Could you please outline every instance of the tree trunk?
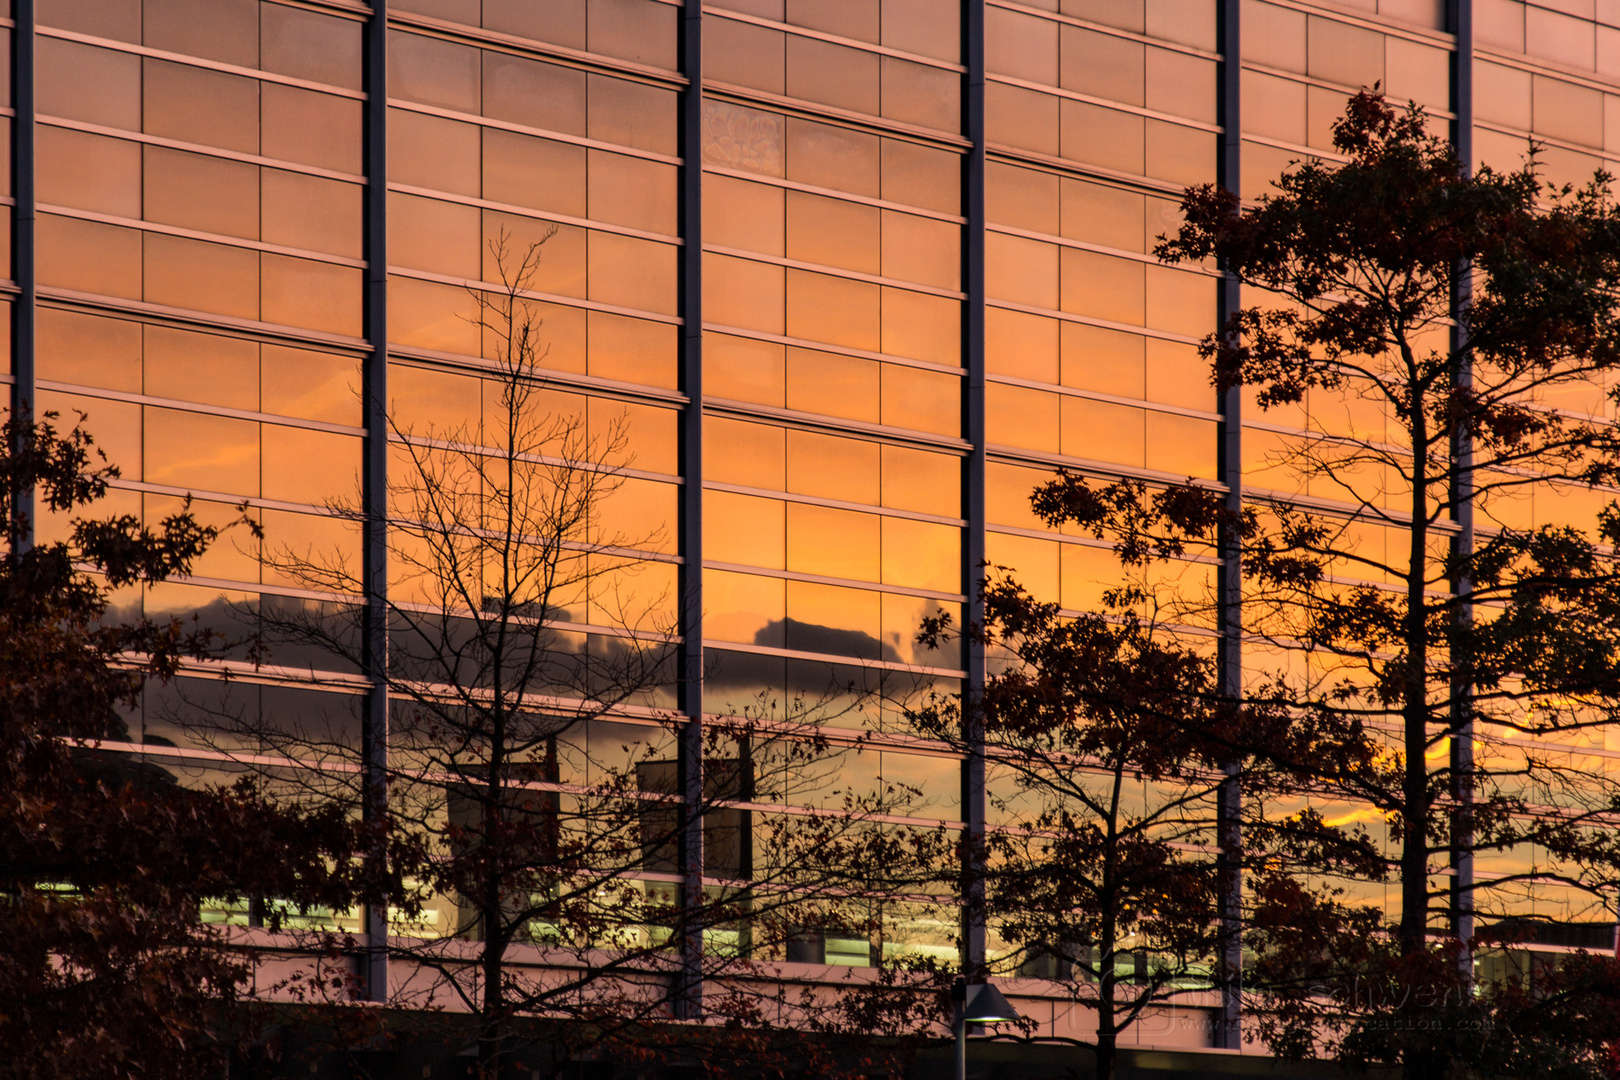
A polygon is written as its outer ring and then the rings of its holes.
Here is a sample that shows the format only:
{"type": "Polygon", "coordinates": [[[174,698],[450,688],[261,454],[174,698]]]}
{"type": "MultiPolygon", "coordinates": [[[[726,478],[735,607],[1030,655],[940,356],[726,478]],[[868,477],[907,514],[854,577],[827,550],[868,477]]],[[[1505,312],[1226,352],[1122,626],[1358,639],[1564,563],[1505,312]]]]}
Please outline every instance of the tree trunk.
{"type": "Polygon", "coordinates": [[[1423,397],[1415,395],[1407,421],[1412,439],[1413,466],[1405,622],[1403,629],[1407,668],[1404,677],[1402,710],[1405,763],[1402,796],[1403,829],[1401,861],[1401,914],[1398,931],[1404,956],[1426,948],[1428,884],[1427,873],[1429,798],[1426,752],[1429,712],[1427,700],[1429,649],[1425,586],[1427,554],[1427,433],[1423,397]]]}

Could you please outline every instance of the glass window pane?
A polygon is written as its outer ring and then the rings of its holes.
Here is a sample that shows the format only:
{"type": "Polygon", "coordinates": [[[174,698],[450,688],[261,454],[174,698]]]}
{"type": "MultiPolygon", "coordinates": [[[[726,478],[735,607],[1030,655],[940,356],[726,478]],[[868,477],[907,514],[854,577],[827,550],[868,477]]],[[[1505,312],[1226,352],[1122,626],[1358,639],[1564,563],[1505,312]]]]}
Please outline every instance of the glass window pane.
{"type": "Polygon", "coordinates": [[[388,61],[389,91],[391,96],[461,112],[477,114],[482,98],[480,83],[480,53],[478,49],[435,38],[392,29],[388,36],[388,61]]]}
{"type": "Polygon", "coordinates": [[[960,591],[962,579],[961,531],[958,527],[885,516],[882,520],[883,581],[888,584],[947,592],[960,591]]]}
{"type": "Polygon", "coordinates": [[[39,202],[94,211],[134,219],[141,218],[141,146],[137,143],[42,124],[37,127],[36,189],[39,202]]]}
{"type": "Polygon", "coordinates": [[[260,175],[262,206],[263,238],[266,242],[356,258],[362,257],[362,188],[354,184],[275,169],[263,169],[260,175]]]}
{"type": "Polygon", "coordinates": [[[873,360],[789,347],[786,356],[786,408],[872,423],[880,421],[879,392],[879,364],[873,360]]]}
{"type": "Polygon", "coordinates": [[[41,284],[105,295],[139,299],[142,292],[142,234],[136,230],[41,213],[37,223],[37,274],[41,284]]]}
{"type": "Polygon", "coordinates": [[[354,357],[266,344],[261,346],[261,398],[263,411],[274,414],[357,426],[361,423],[360,366],[354,357]]]}
{"type": "Polygon", "coordinates": [[[791,429],[787,433],[786,490],[799,494],[843,501],[875,504],[879,503],[879,447],[876,443],[791,429]]]}
{"type": "Polygon", "coordinates": [[[361,89],[361,23],[275,3],[260,4],[260,62],[264,70],[355,90],[361,89]]]}
{"type": "Polygon", "coordinates": [[[674,91],[606,76],[592,74],[588,76],[588,133],[591,138],[667,155],[677,154],[676,97],[674,91]]]}
{"type": "Polygon", "coordinates": [[[624,155],[592,150],[588,155],[589,215],[593,219],[671,235],[677,232],[676,166],[624,155]]]}
{"type": "Polygon", "coordinates": [[[144,237],[144,299],[152,303],[204,311],[251,320],[259,319],[259,252],[155,233],[146,233],[144,237]]]}
{"type": "Polygon", "coordinates": [[[1059,178],[1053,174],[996,162],[987,162],[985,182],[986,216],[988,221],[1030,231],[1056,234],[1059,230],[1059,178]]]}
{"type": "Polygon", "coordinates": [[[261,318],[266,322],[305,328],[354,337],[362,334],[363,273],[360,269],[266,253],[261,258],[263,282],[261,318]]]}
{"type": "Polygon", "coordinates": [[[798,270],[788,270],[787,275],[787,336],[876,352],[880,347],[880,291],[878,285],[798,270]]]}
{"type": "Polygon", "coordinates": [[[476,126],[403,110],[390,110],[388,122],[389,179],[399,183],[476,197],[480,195],[480,129],[476,126]]]}
{"type": "Polygon", "coordinates": [[[789,35],[787,39],[786,83],[788,96],[806,99],[853,112],[875,114],[879,113],[879,63],[876,54],[822,40],[789,35]]]}
{"type": "Polygon", "coordinates": [[[719,482],[779,491],[785,489],[785,430],[777,427],[719,417],[706,417],[703,426],[704,452],[704,479],[719,482]]]}
{"type": "Polygon", "coordinates": [[[785,407],[785,370],[784,347],[780,344],[705,332],[703,340],[703,367],[705,396],[781,407],[785,407]]]}
{"type": "MultiPolygon", "coordinates": [[[[36,7],[39,24],[138,44],[141,40],[141,0],[39,0],[36,7]]],[[[51,39],[41,38],[41,43],[51,39]]]]}
{"type": "Polygon", "coordinates": [[[257,0],[145,0],[143,11],[143,43],[154,48],[197,56],[245,67],[257,67],[259,58],[259,5],[257,0]]]}
{"type": "Polygon", "coordinates": [[[42,379],[137,393],[141,393],[141,326],[136,322],[41,306],[37,314],[37,375],[42,379]]]}
{"type": "Polygon", "coordinates": [[[784,644],[783,623],[786,616],[786,583],[781,579],[706,569],[703,574],[705,636],[721,640],[781,648],[784,644]]]}
{"type": "Polygon", "coordinates": [[[785,272],[782,267],[712,254],[704,254],[704,321],[777,334],[784,333],[784,291],[785,272]]]}
{"type": "Polygon", "coordinates": [[[961,425],[961,379],[954,375],[884,363],[881,367],[882,398],[881,419],[882,424],[953,436],[959,435],[961,425]]]}
{"type": "Polygon", "coordinates": [[[882,488],[882,504],[888,507],[947,516],[958,516],[961,508],[962,460],[955,456],[884,444],[881,450],[882,488]]]}
{"type": "Polygon", "coordinates": [[[707,19],[703,28],[705,77],[779,95],[785,93],[786,51],[786,36],[782,31],[723,18],[707,19]]]}
{"type": "Polygon", "coordinates": [[[391,264],[476,280],[480,275],[482,253],[480,212],[477,207],[391,192],[388,197],[388,256],[391,264]]]}
{"type": "MultiPolygon", "coordinates": [[[[785,645],[790,649],[877,660],[885,658],[881,642],[881,609],[879,593],[836,586],[788,580],[785,645]]],[[[828,681],[830,673],[822,672],[822,681],[828,681]]]]}
{"type": "Polygon", "coordinates": [[[259,153],[259,83],[250,78],[148,58],[144,59],[143,131],[151,134],[253,154],[259,153]]]}
{"type": "Polygon", "coordinates": [[[259,424],[250,421],[147,406],[143,411],[145,469],[143,477],[149,483],[253,497],[259,494],[259,424]]]}
{"type": "Polygon", "coordinates": [[[361,171],[361,102],[294,87],[265,83],[261,87],[262,107],[262,152],[264,156],[350,173],[361,171]]]}
{"type": "Polygon", "coordinates": [[[878,137],[830,125],[790,117],[787,122],[786,177],[797,182],[874,197],[880,194],[880,153],[878,137]]]}
{"type": "Polygon", "coordinates": [[[590,51],[639,63],[669,69],[676,68],[675,48],[677,10],[671,6],[646,0],[595,0],[587,6],[587,44],[590,51]]]}
{"type": "Polygon", "coordinates": [[[359,467],[363,442],[359,437],[265,423],[261,430],[264,461],[263,498],[322,506],[334,500],[349,501],[358,499],[360,491],[359,467]]]}
{"type": "Polygon", "coordinates": [[[785,191],[781,188],[718,175],[705,177],[703,182],[704,214],[703,225],[705,243],[780,256],[785,253],[785,191]]]}
{"type": "Polygon", "coordinates": [[[959,227],[951,223],[885,210],[882,214],[882,276],[954,290],[960,286],[961,245],[959,227]]]}
{"type": "Polygon", "coordinates": [[[259,346],[257,342],[222,335],[199,333],[148,324],[144,329],[145,362],[144,393],[153,396],[253,411],[259,409],[259,346]]]}
{"type": "Polygon", "coordinates": [[[961,319],[960,302],[953,299],[884,286],[881,293],[882,319],[882,351],[887,354],[952,366],[960,364],[961,319]]]}
{"type": "Polygon", "coordinates": [[[705,162],[729,168],[779,177],[784,176],[785,119],[779,115],[705,99],[703,115],[703,157],[705,162]]]}
{"type": "Polygon", "coordinates": [[[706,561],[733,563],[778,569],[784,569],[786,556],[784,505],[781,501],[717,491],[706,491],[703,495],[705,547],[703,555],[706,561]]]}
{"type": "Polygon", "coordinates": [[[483,132],[483,194],[486,199],[583,218],[587,216],[586,151],[583,147],[487,127],[483,132]]]}
{"type": "MultiPolygon", "coordinates": [[[[588,372],[595,377],[672,388],[676,385],[678,344],[678,328],[670,324],[632,318],[606,312],[592,311],[588,313],[588,372]]],[[[552,359],[548,352],[545,362],[549,365],[552,359]]]]}
{"type": "Polygon", "coordinates": [[[789,190],[786,194],[787,256],[792,259],[828,265],[870,274],[880,273],[879,210],[875,207],[789,190]]]}
{"type": "Polygon", "coordinates": [[[960,212],[961,157],[957,154],[896,139],[881,139],[881,194],[885,200],[909,204],[945,213],[955,214],[960,212]]]}
{"type": "Polygon", "coordinates": [[[787,568],[804,573],[876,582],[880,569],[880,519],[873,515],[790,502],[786,507],[787,527],[787,568]]]}
{"type": "Polygon", "coordinates": [[[588,297],[594,301],[674,315],[677,305],[677,262],[675,246],[610,233],[593,231],[588,238],[588,297]]]}
{"type": "Polygon", "coordinates": [[[149,221],[258,240],[260,216],[259,168],[251,164],[155,146],[144,146],[144,217],[149,221]]]}
{"type": "Polygon", "coordinates": [[[1060,448],[1064,455],[1140,467],[1143,463],[1145,419],[1143,410],[1115,404],[1065,396],[1060,401],[1060,448]]]}
{"type": "Polygon", "coordinates": [[[141,57],[41,35],[36,42],[36,108],[41,115],[61,117],[135,131],[141,130],[141,57]]]}

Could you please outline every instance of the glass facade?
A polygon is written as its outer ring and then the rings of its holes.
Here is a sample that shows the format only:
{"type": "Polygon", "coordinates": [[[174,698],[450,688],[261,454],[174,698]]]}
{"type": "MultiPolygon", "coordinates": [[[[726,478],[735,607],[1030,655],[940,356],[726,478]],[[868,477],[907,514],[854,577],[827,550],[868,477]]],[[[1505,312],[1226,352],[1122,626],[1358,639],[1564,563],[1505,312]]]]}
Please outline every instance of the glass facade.
{"type": "MultiPolygon", "coordinates": [[[[1532,137],[1550,177],[1577,182],[1620,157],[1620,6],[1576,0],[1022,0],[718,0],[701,10],[649,0],[40,0],[1,8],[11,99],[1,103],[6,244],[0,296],[15,401],[82,414],[121,472],[112,507],[159,521],[190,493],[203,520],[230,521],[243,503],[274,544],[367,563],[367,538],[333,510],[417,433],[482,429],[499,407],[473,291],[499,292],[502,270],[491,242],[543,255],[526,293],[542,316],[547,408],[626,431],[628,468],[603,516],[646,544],[626,553],[686,644],[687,678],[652,704],[704,719],[811,699],[849,751],[844,772],[914,785],[929,816],[959,828],[985,821],[985,793],[959,760],[892,736],[892,717],[859,692],[923,678],[948,691],[983,678],[983,657],[916,646],[918,621],[940,611],[972,619],[971,585],[983,560],[1012,567],[1036,595],[1085,611],[1114,574],[1107,547],[1037,522],[1026,497],[1058,465],[1090,475],[1220,484],[1256,499],[1307,494],[1326,507],[1343,493],[1303,490],[1270,463],[1292,439],[1379,426],[1381,418],[1252,410],[1216,397],[1195,347],[1234,299],[1213,267],[1163,267],[1150,253],[1187,185],[1222,182],[1254,197],[1291,159],[1331,156],[1329,126],[1350,93],[1374,84],[1421,105],[1482,164],[1516,167],[1532,137]]],[[[227,750],[191,735],[159,697],[223,695],[253,715],[321,716],[352,745],[377,709],[357,672],[318,654],[283,653],[226,686],[200,671],[153,697],[137,730],[152,760],[199,775],[223,768],[227,750]]],[[[237,630],[258,612],[354,602],[289,579],[256,543],[225,541],[188,578],[128,598],[148,615],[188,614],[237,630]]],[[[953,949],[957,931],[899,910],[887,948],[953,949]]],[[[1589,515],[1599,494],[1582,490],[1504,510],[1526,523],[1589,515]]],[[[579,635],[605,639],[624,631],[590,596],[554,614],[579,635]]],[[[628,715],[610,740],[663,737],[653,721],[628,715]]],[[[1601,733],[1567,753],[1620,760],[1601,733]]],[[[995,935],[969,928],[967,950],[995,953],[995,935]]],[[[1550,890],[1524,901],[1573,920],[1550,890]]],[[[1189,562],[1185,580],[1215,582],[1216,566],[1189,562]]],[[[828,793],[811,787],[792,798],[811,808],[828,793]]]]}

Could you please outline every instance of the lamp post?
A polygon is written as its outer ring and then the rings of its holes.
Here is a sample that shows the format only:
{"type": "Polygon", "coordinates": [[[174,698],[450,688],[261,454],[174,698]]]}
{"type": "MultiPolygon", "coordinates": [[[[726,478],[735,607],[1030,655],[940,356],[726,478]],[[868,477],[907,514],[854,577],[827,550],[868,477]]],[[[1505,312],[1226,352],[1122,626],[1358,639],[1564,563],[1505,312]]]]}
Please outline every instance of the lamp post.
{"type": "Polygon", "coordinates": [[[967,1027],[968,1023],[997,1024],[1016,1022],[1020,1017],[999,991],[990,983],[969,984],[964,980],[958,980],[953,987],[953,999],[957,1002],[955,1028],[956,1067],[955,1072],[956,1080],[966,1080],[966,1067],[967,1027]]]}

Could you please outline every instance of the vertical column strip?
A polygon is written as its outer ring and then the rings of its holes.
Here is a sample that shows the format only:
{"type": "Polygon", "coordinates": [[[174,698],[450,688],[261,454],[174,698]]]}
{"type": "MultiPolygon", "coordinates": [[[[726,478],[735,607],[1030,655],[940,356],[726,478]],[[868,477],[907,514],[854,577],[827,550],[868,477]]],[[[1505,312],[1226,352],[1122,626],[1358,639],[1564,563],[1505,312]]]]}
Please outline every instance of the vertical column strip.
{"type": "Polygon", "coordinates": [[[680,779],[684,808],[680,849],[684,882],[680,977],[672,1000],[677,1019],[699,1019],[702,1013],[704,843],[701,810],[703,795],[703,716],[704,688],[702,560],[703,548],[702,511],[702,111],[702,10],[700,0],[685,0],[680,25],[680,69],[689,82],[682,95],[679,114],[679,148],[681,156],[680,231],[683,238],[680,271],[680,312],[683,318],[679,361],[685,404],[680,435],[682,486],[680,522],[680,550],[682,554],[680,700],[685,719],[679,746],[680,779]]]}
{"type": "MultiPolygon", "coordinates": [[[[983,625],[984,607],[978,586],[986,558],[985,253],[985,128],[984,0],[962,0],[962,47],[966,74],[963,89],[963,133],[972,145],[963,160],[963,287],[967,297],[963,306],[962,353],[967,376],[963,406],[963,431],[971,447],[964,467],[967,531],[964,553],[968,625],[983,625]]],[[[987,958],[984,885],[982,870],[986,798],[982,724],[976,708],[987,676],[984,647],[971,640],[966,642],[967,682],[965,686],[969,752],[963,767],[963,812],[966,829],[963,847],[964,912],[962,961],[969,977],[982,977],[987,958]]]]}
{"type": "MultiPolygon", "coordinates": [[[[389,431],[387,381],[388,314],[387,309],[387,0],[372,0],[372,14],[366,28],[364,85],[366,89],[364,136],[364,167],[368,182],[365,193],[364,224],[366,268],[364,329],[370,348],[364,359],[364,404],[366,432],[362,487],[364,505],[363,566],[365,593],[364,655],[371,680],[365,727],[365,814],[378,823],[387,814],[389,709],[386,670],[388,660],[387,595],[387,463],[389,431]]],[[[389,995],[386,904],[367,907],[365,924],[369,943],[365,971],[368,1001],[385,1002],[389,995]]]]}
{"type": "MultiPolygon", "coordinates": [[[[12,189],[15,198],[13,232],[12,274],[20,290],[12,311],[12,417],[32,417],[35,395],[36,298],[35,187],[35,0],[15,0],[12,61],[13,147],[12,189]]],[[[33,491],[13,490],[13,519],[10,525],[12,551],[19,554],[33,544],[33,491]]]]}
{"type": "MultiPolygon", "coordinates": [[[[1453,734],[1451,740],[1452,795],[1457,807],[1452,823],[1452,849],[1451,932],[1462,943],[1470,942],[1474,929],[1474,886],[1473,833],[1469,807],[1473,796],[1474,740],[1471,685],[1453,686],[1453,734]]],[[[1472,622],[1471,579],[1467,564],[1474,552],[1475,522],[1474,518],[1473,441],[1466,431],[1457,431],[1452,450],[1454,471],[1452,495],[1457,532],[1452,543],[1457,565],[1463,568],[1452,588],[1461,599],[1455,617],[1466,626],[1472,622]]],[[[1471,174],[1474,164],[1473,127],[1473,37],[1472,0],[1450,0],[1450,23],[1457,42],[1453,60],[1453,107],[1457,117],[1453,145],[1465,174],[1471,174]]],[[[1471,381],[1471,363],[1464,351],[1467,333],[1459,318],[1452,328],[1454,355],[1458,357],[1456,377],[1460,390],[1471,381]]],[[[1460,316],[1471,299],[1471,266],[1465,262],[1458,266],[1453,288],[1453,315],[1460,316]]],[[[1458,962],[1471,967],[1471,961],[1464,951],[1458,962]]]]}
{"type": "MultiPolygon", "coordinates": [[[[1219,972],[1220,1004],[1212,1041],[1216,1047],[1241,1050],[1242,928],[1242,882],[1241,779],[1235,766],[1229,766],[1218,796],[1217,827],[1222,874],[1218,910],[1222,934],[1219,972]]],[[[1218,165],[1220,185],[1233,193],[1242,191],[1241,58],[1241,0],[1222,0],[1219,12],[1218,43],[1222,57],[1218,107],[1223,128],[1218,165]]],[[[1229,528],[1222,539],[1222,555],[1218,573],[1220,634],[1218,659],[1222,694],[1235,701],[1242,693],[1242,562],[1239,542],[1229,528]]],[[[1222,418],[1219,428],[1218,469],[1226,491],[1226,510],[1234,520],[1242,509],[1242,393],[1234,387],[1225,392],[1218,403],[1222,418]]],[[[1219,317],[1222,324],[1241,307],[1241,288],[1236,277],[1229,273],[1222,276],[1219,291],[1219,317]]]]}

